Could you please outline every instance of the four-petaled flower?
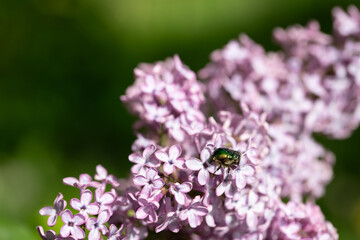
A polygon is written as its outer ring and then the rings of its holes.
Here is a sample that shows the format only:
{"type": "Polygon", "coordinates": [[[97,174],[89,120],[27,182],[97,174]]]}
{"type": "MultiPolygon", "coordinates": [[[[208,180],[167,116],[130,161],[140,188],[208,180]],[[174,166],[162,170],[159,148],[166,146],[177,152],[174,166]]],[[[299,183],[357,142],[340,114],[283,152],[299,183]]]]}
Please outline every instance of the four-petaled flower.
{"type": "Polygon", "coordinates": [[[174,145],[169,148],[169,154],[166,153],[166,152],[159,150],[156,152],[155,153],[156,158],[163,162],[164,162],[164,164],[163,168],[165,173],[169,175],[173,173],[175,170],[175,166],[178,168],[182,169],[185,161],[185,159],[181,158],[179,158],[181,154],[182,150],[180,146],[178,145],[174,145]]]}
{"type": "Polygon", "coordinates": [[[137,175],[133,180],[134,184],[138,185],[139,186],[143,186],[141,193],[147,196],[149,196],[150,195],[152,190],[155,189],[160,189],[164,186],[164,182],[163,179],[160,178],[157,171],[153,169],[149,169],[146,173],[146,177],[145,177],[141,175],[137,175]]]}
{"type": "Polygon", "coordinates": [[[197,195],[194,199],[186,209],[180,212],[179,217],[181,220],[185,220],[187,219],[191,228],[195,228],[200,225],[202,221],[202,217],[206,216],[208,212],[207,208],[202,205],[200,201],[201,201],[201,198],[198,196],[197,195]]]}
{"type": "Polygon", "coordinates": [[[64,223],[65,224],[61,227],[60,232],[61,237],[65,238],[69,236],[71,233],[71,236],[76,238],[79,239],[83,239],[85,236],[85,232],[81,228],[80,226],[84,224],[86,220],[84,216],[81,214],[77,214],[73,215],[70,210],[66,209],[61,215],[61,218],[64,223]]]}
{"type": "Polygon", "coordinates": [[[253,191],[251,190],[247,197],[246,195],[242,196],[238,202],[238,204],[236,207],[237,213],[241,216],[245,216],[246,214],[246,222],[249,228],[251,229],[255,229],[258,223],[258,215],[264,212],[265,205],[263,201],[259,200],[259,196],[253,191]]]}
{"type": "Polygon", "coordinates": [[[141,155],[137,153],[133,153],[129,155],[129,161],[136,163],[131,169],[132,173],[136,174],[140,174],[147,169],[145,168],[148,167],[156,167],[158,164],[158,160],[154,159],[150,159],[150,156],[154,153],[156,149],[155,145],[151,144],[150,146],[146,147],[141,155]],[[156,160],[157,162],[153,161],[156,160]]]}
{"type": "Polygon", "coordinates": [[[121,225],[119,229],[113,224],[111,224],[109,228],[109,230],[106,234],[107,239],[110,240],[117,240],[121,239],[122,235],[121,235],[124,229],[124,225],[121,225]]]}
{"type": "Polygon", "coordinates": [[[251,176],[253,176],[255,172],[254,168],[250,165],[245,165],[246,163],[247,162],[243,159],[242,159],[239,164],[238,168],[233,171],[233,175],[235,175],[235,182],[238,189],[243,189],[246,185],[247,182],[246,177],[251,176]]]}
{"type": "Polygon", "coordinates": [[[119,183],[117,178],[113,175],[108,175],[108,173],[106,169],[101,165],[97,165],[96,168],[96,172],[95,179],[99,181],[103,181],[105,183],[110,183],[114,188],[119,187],[119,183]]]}
{"type": "Polygon", "coordinates": [[[83,190],[87,188],[88,187],[92,187],[97,188],[101,185],[99,182],[93,181],[92,180],[91,176],[88,174],[80,174],[79,179],[77,179],[73,177],[67,177],[63,179],[63,183],[67,185],[73,186],[78,188],[81,190],[83,190]]]}
{"type": "Polygon", "coordinates": [[[66,202],[63,198],[63,194],[59,193],[56,198],[54,202],[54,207],[48,206],[43,208],[39,210],[40,215],[49,215],[48,221],[47,222],[48,226],[52,227],[53,226],[56,224],[57,218],[60,214],[65,208],[67,203],[66,202]]]}
{"type": "Polygon", "coordinates": [[[116,194],[115,196],[114,192],[105,192],[104,194],[104,189],[102,188],[98,188],[95,192],[95,201],[100,207],[100,211],[102,211],[107,210],[112,211],[111,203],[112,204],[116,199],[116,194]]]}
{"type": "Polygon", "coordinates": [[[158,217],[156,211],[159,207],[160,206],[158,202],[154,201],[148,201],[147,199],[141,198],[138,201],[140,207],[136,212],[136,218],[140,219],[144,219],[148,217],[149,222],[156,222],[158,221],[158,217]]]}
{"type": "Polygon", "coordinates": [[[188,182],[186,182],[181,184],[179,183],[175,183],[175,184],[170,186],[170,190],[169,188],[170,193],[174,195],[175,199],[180,205],[184,205],[188,200],[186,193],[190,192],[192,188],[192,183],[188,182]]]}
{"type": "Polygon", "coordinates": [[[108,232],[107,227],[106,228],[105,224],[109,219],[111,215],[109,211],[105,211],[100,212],[97,218],[91,218],[87,220],[86,224],[86,228],[89,230],[90,230],[88,237],[89,240],[99,240],[101,236],[100,234],[100,230],[103,235],[104,235],[108,232]]]}
{"type": "Polygon", "coordinates": [[[88,215],[94,215],[98,214],[100,210],[100,206],[96,203],[90,203],[92,199],[93,196],[91,191],[89,190],[85,190],[85,191],[81,193],[81,197],[80,200],[75,198],[74,198],[70,200],[70,204],[74,209],[79,211],[82,215],[83,214],[86,219],[88,218],[88,215]]]}
{"type": "Polygon", "coordinates": [[[182,227],[181,222],[177,213],[175,212],[169,212],[168,214],[167,212],[166,218],[163,223],[159,225],[155,228],[155,232],[158,233],[168,228],[171,232],[178,233],[182,227]]]}
{"type": "Polygon", "coordinates": [[[208,161],[210,157],[211,153],[209,148],[205,148],[201,151],[200,158],[202,160],[192,157],[187,160],[186,159],[185,165],[191,170],[195,171],[199,171],[198,173],[198,177],[197,179],[200,185],[205,185],[208,181],[210,176],[209,174],[208,165],[208,161]]]}

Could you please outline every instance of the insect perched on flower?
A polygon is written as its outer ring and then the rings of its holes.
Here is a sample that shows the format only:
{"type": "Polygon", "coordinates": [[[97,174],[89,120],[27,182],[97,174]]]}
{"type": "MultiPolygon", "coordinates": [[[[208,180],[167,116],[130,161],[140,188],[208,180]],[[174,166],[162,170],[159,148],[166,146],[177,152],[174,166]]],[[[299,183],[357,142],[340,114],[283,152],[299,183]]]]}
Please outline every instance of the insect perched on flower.
{"type": "Polygon", "coordinates": [[[237,151],[226,148],[216,148],[212,154],[209,159],[209,163],[211,163],[216,162],[218,165],[219,166],[216,171],[218,171],[222,166],[228,168],[228,173],[230,170],[231,166],[234,166],[239,164],[240,160],[241,157],[239,152],[237,151]]]}

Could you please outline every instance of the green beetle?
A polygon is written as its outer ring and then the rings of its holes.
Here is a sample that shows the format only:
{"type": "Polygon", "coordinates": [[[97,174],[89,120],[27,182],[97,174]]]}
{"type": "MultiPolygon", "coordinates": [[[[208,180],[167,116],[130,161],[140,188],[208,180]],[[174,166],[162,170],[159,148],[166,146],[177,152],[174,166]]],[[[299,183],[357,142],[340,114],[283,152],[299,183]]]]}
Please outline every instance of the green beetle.
{"type": "Polygon", "coordinates": [[[209,159],[209,163],[211,163],[216,162],[218,165],[219,166],[215,172],[219,170],[222,166],[228,168],[228,173],[230,170],[231,166],[234,166],[239,164],[241,156],[239,152],[237,151],[225,148],[216,148],[212,154],[209,159]]]}

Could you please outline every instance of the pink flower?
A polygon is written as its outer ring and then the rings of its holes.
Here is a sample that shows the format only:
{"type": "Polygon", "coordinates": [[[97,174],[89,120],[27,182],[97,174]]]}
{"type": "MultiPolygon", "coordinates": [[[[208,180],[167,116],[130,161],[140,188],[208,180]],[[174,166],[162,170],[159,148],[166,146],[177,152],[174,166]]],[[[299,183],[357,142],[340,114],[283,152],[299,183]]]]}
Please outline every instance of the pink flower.
{"type": "Polygon", "coordinates": [[[107,234],[106,235],[108,240],[119,240],[123,238],[122,233],[124,229],[123,228],[123,224],[119,229],[113,224],[111,224],[109,228],[109,230],[107,234]]]}
{"type": "Polygon", "coordinates": [[[225,196],[230,198],[234,195],[237,190],[237,189],[234,183],[234,180],[231,175],[227,175],[229,176],[226,178],[217,186],[216,191],[216,195],[219,196],[220,196],[225,193],[225,196]]]}
{"type": "Polygon", "coordinates": [[[209,174],[208,165],[208,161],[210,157],[211,153],[210,149],[206,148],[205,148],[201,151],[200,158],[201,160],[192,157],[187,160],[186,160],[185,164],[187,167],[188,168],[194,171],[199,171],[198,174],[198,178],[197,178],[200,185],[205,185],[208,181],[210,176],[209,174]]]}
{"type": "Polygon", "coordinates": [[[246,186],[247,180],[245,179],[249,176],[253,176],[255,172],[254,168],[253,167],[249,165],[245,165],[246,162],[243,160],[241,160],[238,168],[233,171],[233,175],[235,175],[235,182],[238,189],[242,189],[246,186]]]}
{"type": "Polygon", "coordinates": [[[165,107],[154,105],[156,104],[151,104],[145,103],[144,105],[145,113],[144,117],[148,122],[165,123],[168,118],[169,118],[170,114],[169,110],[165,107]]]}
{"type": "Polygon", "coordinates": [[[79,180],[73,177],[68,177],[63,179],[63,183],[67,185],[74,186],[82,190],[86,189],[88,187],[92,187],[97,188],[101,185],[99,182],[93,181],[92,180],[91,176],[88,174],[80,174],[79,179],[79,180]]]}
{"type": "Polygon", "coordinates": [[[102,188],[97,188],[95,192],[95,201],[100,207],[100,211],[102,211],[109,210],[111,213],[112,209],[111,204],[115,202],[116,198],[116,195],[112,192],[105,192],[104,194],[104,189],[102,188]]]}
{"type": "Polygon", "coordinates": [[[163,167],[166,174],[172,174],[175,170],[175,166],[178,168],[182,169],[185,161],[183,158],[179,158],[181,154],[182,151],[180,146],[178,145],[174,145],[169,148],[169,154],[166,153],[160,150],[159,150],[156,152],[155,153],[156,158],[165,163],[163,167]]]}
{"type": "Polygon", "coordinates": [[[134,184],[138,185],[139,186],[143,186],[141,193],[142,194],[149,196],[150,195],[152,190],[155,189],[160,189],[164,186],[164,182],[159,176],[157,171],[153,169],[149,169],[146,173],[146,177],[145,177],[141,175],[137,175],[133,180],[134,184]]]}
{"type": "Polygon", "coordinates": [[[181,222],[178,215],[178,212],[170,211],[166,213],[166,218],[163,223],[159,225],[155,228],[155,232],[158,233],[165,230],[167,227],[171,232],[178,233],[182,226],[180,222],[181,222]]]}
{"type": "Polygon", "coordinates": [[[176,183],[170,186],[170,190],[169,188],[170,193],[174,195],[175,199],[180,205],[184,205],[188,200],[186,193],[190,192],[192,188],[192,183],[188,182],[184,182],[186,183],[181,183],[183,184],[176,183]]]}
{"type": "Polygon", "coordinates": [[[39,210],[40,215],[49,215],[49,217],[47,223],[50,227],[54,226],[56,223],[58,215],[64,210],[67,204],[65,200],[63,199],[63,195],[60,193],[59,193],[56,198],[54,202],[54,207],[48,206],[43,208],[39,210]]]}
{"type": "Polygon", "coordinates": [[[117,178],[113,175],[108,175],[108,173],[106,169],[101,165],[97,165],[96,168],[96,172],[95,179],[99,181],[103,181],[105,183],[110,183],[114,188],[119,187],[119,183],[117,178]]]}
{"type": "Polygon", "coordinates": [[[99,205],[96,203],[90,203],[92,200],[92,196],[93,198],[92,192],[89,190],[85,190],[85,191],[81,193],[81,197],[80,200],[75,198],[71,199],[70,204],[74,209],[80,211],[80,213],[84,215],[87,220],[88,216],[89,215],[95,215],[99,213],[100,209],[99,205]]]}
{"type": "Polygon", "coordinates": [[[82,239],[85,238],[85,232],[79,227],[85,223],[85,218],[83,215],[79,214],[74,215],[69,211],[71,210],[66,209],[61,215],[62,220],[65,224],[61,227],[60,232],[61,237],[65,238],[69,236],[70,235],[78,239],[82,239]]]}
{"type": "Polygon", "coordinates": [[[99,240],[101,236],[100,234],[100,230],[103,235],[104,235],[108,232],[107,228],[105,225],[109,219],[111,215],[109,211],[104,211],[100,212],[97,218],[90,218],[86,223],[86,227],[89,231],[90,230],[88,237],[89,240],[99,240]]]}
{"type": "Polygon", "coordinates": [[[129,155],[129,161],[136,163],[131,169],[131,170],[133,174],[138,174],[143,172],[141,171],[146,171],[146,167],[156,167],[158,164],[157,160],[155,158],[151,159],[150,158],[155,151],[156,149],[155,145],[151,144],[150,146],[146,147],[141,155],[137,153],[133,153],[129,155]]]}
{"type": "Polygon", "coordinates": [[[55,231],[51,230],[49,230],[45,232],[44,231],[43,227],[42,226],[38,226],[36,227],[38,232],[40,236],[43,240],[54,240],[56,239],[56,235],[55,231]]]}
{"type": "Polygon", "coordinates": [[[201,200],[199,196],[198,196],[194,198],[194,199],[186,209],[180,212],[179,217],[182,220],[188,220],[189,224],[191,228],[195,228],[200,225],[203,219],[203,218],[208,212],[207,208],[203,206],[202,205],[200,202],[201,200]]]}
{"type": "Polygon", "coordinates": [[[158,202],[154,201],[148,201],[147,199],[141,198],[138,201],[140,207],[136,212],[136,218],[140,219],[144,219],[148,217],[148,219],[150,223],[159,221],[158,220],[158,217],[156,211],[159,207],[160,206],[158,202]]]}
{"type": "Polygon", "coordinates": [[[352,35],[359,36],[360,30],[360,14],[358,9],[354,6],[350,6],[348,9],[348,14],[343,10],[341,8],[337,7],[333,9],[334,23],[334,28],[339,35],[343,37],[348,37],[352,35]]]}
{"type": "Polygon", "coordinates": [[[246,222],[249,228],[251,229],[255,229],[258,223],[258,215],[262,214],[264,211],[265,205],[263,201],[259,199],[259,197],[254,191],[250,191],[248,195],[249,196],[243,196],[238,203],[238,204],[237,208],[236,206],[237,212],[240,216],[245,216],[246,214],[246,222]],[[247,202],[246,200],[247,197],[247,202]]]}

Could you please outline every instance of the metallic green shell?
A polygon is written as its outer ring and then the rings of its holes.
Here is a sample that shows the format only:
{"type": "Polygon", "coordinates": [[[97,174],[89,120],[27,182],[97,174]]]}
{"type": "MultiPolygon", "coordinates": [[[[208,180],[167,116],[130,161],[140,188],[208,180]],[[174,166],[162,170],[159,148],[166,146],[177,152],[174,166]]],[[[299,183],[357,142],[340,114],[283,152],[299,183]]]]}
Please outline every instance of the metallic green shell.
{"type": "Polygon", "coordinates": [[[210,157],[209,159],[209,163],[215,162],[220,166],[230,168],[231,166],[238,165],[240,161],[240,153],[236,151],[230,149],[224,148],[216,148],[210,157]]]}

